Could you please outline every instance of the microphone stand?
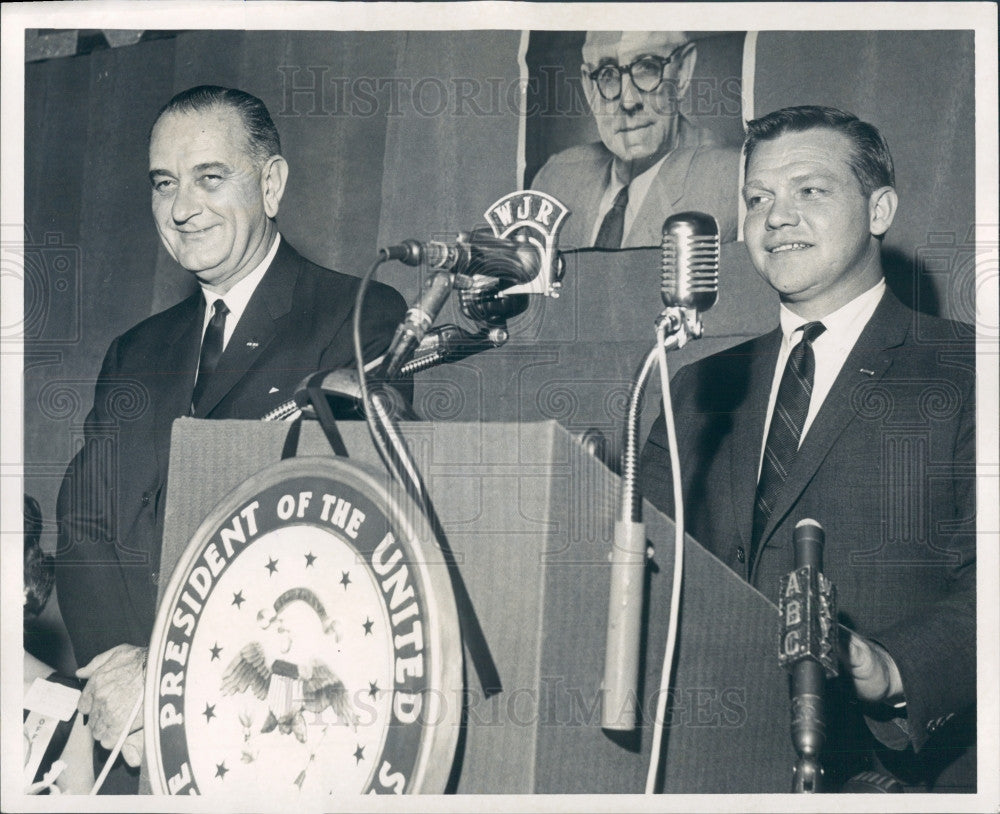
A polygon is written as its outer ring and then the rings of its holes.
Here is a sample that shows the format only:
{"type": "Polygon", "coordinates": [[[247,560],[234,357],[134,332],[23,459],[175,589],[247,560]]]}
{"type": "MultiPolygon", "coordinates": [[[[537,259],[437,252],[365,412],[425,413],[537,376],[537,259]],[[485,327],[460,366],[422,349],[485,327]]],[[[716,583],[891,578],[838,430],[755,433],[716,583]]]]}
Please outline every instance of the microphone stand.
{"type": "MultiPolygon", "coordinates": [[[[641,496],[638,491],[638,462],[640,443],[641,406],[645,391],[653,366],[661,352],[661,346],[658,342],[649,352],[637,372],[630,394],[630,401],[625,420],[624,448],[622,458],[622,479],[621,520],[641,521],[641,496]]],[[[666,339],[662,346],[663,352],[682,348],[689,339],[701,337],[702,326],[697,310],[671,307],[663,311],[657,321],[657,330],[665,330],[666,339]]]]}
{"type": "MultiPolygon", "coordinates": [[[[611,564],[611,584],[604,675],[602,683],[603,697],[601,727],[610,730],[635,730],[637,723],[637,695],[644,582],[647,553],[645,527],[642,518],[642,497],[638,487],[640,444],[641,405],[654,364],[666,351],[683,347],[689,339],[699,337],[703,330],[697,310],[672,306],[663,311],[657,321],[657,334],[664,337],[662,342],[658,340],[639,367],[633,382],[626,416],[622,457],[622,487],[620,497],[620,515],[615,524],[611,564]]],[[[664,379],[661,387],[668,388],[670,383],[664,379]]],[[[683,526],[682,516],[677,516],[678,523],[683,526]]]]}
{"type": "Polygon", "coordinates": [[[824,701],[826,679],[837,677],[836,640],[836,589],[822,573],[824,530],[814,519],[804,519],[797,523],[793,533],[794,570],[780,580],[779,611],[782,621],[778,663],[790,672],[791,737],[797,756],[793,771],[792,792],[802,794],[823,792],[824,775],[819,756],[826,738],[824,701]]]}
{"type": "Polygon", "coordinates": [[[503,346],[510,337],[505,321],[499,325],[483,327],[475,333],[471,333],[453,324],[447,324],[431,330],[417,349],[413,358],[401,367],[399,378],[406,378],[439,365],[459,361],[482,352],[503,346]]]}

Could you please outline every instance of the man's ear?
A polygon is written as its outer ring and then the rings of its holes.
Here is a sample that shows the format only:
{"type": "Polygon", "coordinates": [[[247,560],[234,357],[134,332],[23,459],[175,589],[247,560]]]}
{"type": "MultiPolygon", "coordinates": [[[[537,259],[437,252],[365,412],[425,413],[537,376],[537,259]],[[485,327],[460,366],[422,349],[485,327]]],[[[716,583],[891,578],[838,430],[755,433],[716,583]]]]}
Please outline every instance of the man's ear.
{"type": "Polygon", "coordinates": [[[288,164],[282,156],[276,155],[268,159],[261,172],[261,191],[265,212],[268,218],[273,218],[277,215],[281,199],[283,195],[288,174],[288,164]]]}
{"type": "Polygon", "coordinates": [[[682,97],[686,92],[690,84],[693,74],[697,59],[697,49],[696,44],[692,42],[687,44],[681,51],[681,58],[677,76],[677,92],[678,98],[682,97]]]}
{"type": "Polygon", "coordinates": [[[892,223],[898,204],[898,197],[894,188],[890,186],[885,186],[874,191],[871,195],[869,201],[870,233],[874,236],[880,236],[886,233],[892,223]]]}

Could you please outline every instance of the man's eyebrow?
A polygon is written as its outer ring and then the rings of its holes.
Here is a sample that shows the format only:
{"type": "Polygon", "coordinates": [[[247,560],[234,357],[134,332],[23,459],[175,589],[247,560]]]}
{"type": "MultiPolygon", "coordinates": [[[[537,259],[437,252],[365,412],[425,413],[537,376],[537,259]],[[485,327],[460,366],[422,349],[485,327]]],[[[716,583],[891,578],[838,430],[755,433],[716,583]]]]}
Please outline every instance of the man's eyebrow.
{"type": "MultiPolygon", "coordinates": [[[[232,174],[233,170],[227,163],[217,161],[206,162],[193,166],[192,171],[197,174],[206,173],[213,173],[223,175],[227,175],[232,174]]],[[[169,171],[161,169],[153,169],[149,171],[149,180],[154,181],[156,177],[161,176],[175,178],[174,174],[169,171]]]]}
{"type": "Polygon", "coordinates": [[[794,183],[799,183],[810,180],[820,180],[832,182],[837,180],[836,176],[820,170],[808,170],[793,175],[789,180],[794,183]]]}
{"type": "Polygon", "coordinates": [[[223,162],[216,161],[214,162],[207,162],[196,165],[193,169],[197,173],[209,172],[213,171],[222,174],[227,174],[232,172],[231,166],[223,162]]]}
{"type": "MultiPolygon", "coordinates": [[[[834,175],[821,170],[804,170],[793,175],[788,178],[789,183],[797,184],[807,181],[822,181],[830,183],[837,183],[839,179],[834,175]]],[[[766,190],[770,188],[770,185],[759,179],[750,178],[746,180],[741,191],[743,195],[750,189],[757,189],[766,190]]]]}

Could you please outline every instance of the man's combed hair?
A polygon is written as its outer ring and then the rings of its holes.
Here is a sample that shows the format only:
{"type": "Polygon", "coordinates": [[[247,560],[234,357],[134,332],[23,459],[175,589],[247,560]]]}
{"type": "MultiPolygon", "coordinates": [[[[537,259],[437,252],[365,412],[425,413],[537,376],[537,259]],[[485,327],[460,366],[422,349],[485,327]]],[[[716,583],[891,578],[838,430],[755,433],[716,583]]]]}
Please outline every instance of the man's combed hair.
{"type": "Polygon", "coordinates": [[[281,153],[280,136],[264,103],[258,98],[241,90],[210,85],[201,85],[178,93],[160,110],[154,123],[167,113],[198,112],[221,107],[230,108],[239,115],[244,125],[248,142],[248,152],[253,156],[255,163],[262,164],[270,157],[281,153]]]}
{"type": "Polygon", "coordinates": [[[892,159],[887,143],[877,128],[849,113],[835,108],[820,106],[799,106],[784,108],[748,122],[746,126],[746,136],[744,144],[745,170],[749,168],[750,157],[760,142],[773,140],[786,133],[807,131],[816,128],[827,128],[843,134],[851,140],[853,146],[850,165],[861,186],[863,194],[867,196],[881,187],[894,186],[894,171],[892,159]]]}

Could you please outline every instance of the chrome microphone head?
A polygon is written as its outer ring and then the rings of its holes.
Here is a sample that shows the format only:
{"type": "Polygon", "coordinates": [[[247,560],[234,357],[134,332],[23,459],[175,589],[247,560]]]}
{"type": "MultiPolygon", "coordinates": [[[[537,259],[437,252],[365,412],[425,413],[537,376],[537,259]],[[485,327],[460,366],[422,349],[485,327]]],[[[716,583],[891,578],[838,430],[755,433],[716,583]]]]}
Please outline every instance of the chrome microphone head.
{"type": "Polygon", "coordinates": [[[719,229],[716,219],[710,215],[699,212],[686,212],[675,214],[667,218],[662,229],[661,258],[661,297],[666,307],[681,307],[703,312],[712,307],[717,300],[720,245],[719,229]]]}

